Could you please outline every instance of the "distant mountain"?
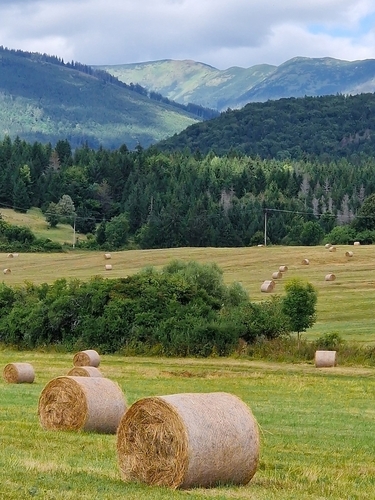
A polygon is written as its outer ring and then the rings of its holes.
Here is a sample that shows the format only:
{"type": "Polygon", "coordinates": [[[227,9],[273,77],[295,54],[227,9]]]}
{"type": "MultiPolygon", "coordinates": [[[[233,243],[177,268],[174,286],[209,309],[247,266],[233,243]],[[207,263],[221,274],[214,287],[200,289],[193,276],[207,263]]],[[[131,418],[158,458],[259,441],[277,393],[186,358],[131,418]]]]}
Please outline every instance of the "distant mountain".
{"type": "Polygon", "coordinates": [[[133,88],[119,81],[109,74],[79,63],[66,63],[57,57],[7,49],[0,46],[0,138],[7,134],[12,138],[17,136],[29,142],[54,143],[61,139],[67,139],[73,147],[87,142],[90,147],[116,148],[124,144],[131,150],[138,144],[144,147],[177,133],[199,120],[196,115],[179,106],[159,100],[150,99],[145,89],[133,88]]]}
{"type": "Polygon", "coordinates": [[[357,94],[365,92],[375,92],[375,59],[350,62],[331,58],[314,58],[296,57],[278,66],[259,65],[248,68],[233,67],[225,70],[220,70],[198,62],[166,60],[111,66],[99,66],[124,82],[139,84],[178,102],[184,103],[193,102],[202,106],[222,111],[228,108],[240,108],[250,102],[261,102],[288,97],[316,96],[342,94],[357,94]]]}

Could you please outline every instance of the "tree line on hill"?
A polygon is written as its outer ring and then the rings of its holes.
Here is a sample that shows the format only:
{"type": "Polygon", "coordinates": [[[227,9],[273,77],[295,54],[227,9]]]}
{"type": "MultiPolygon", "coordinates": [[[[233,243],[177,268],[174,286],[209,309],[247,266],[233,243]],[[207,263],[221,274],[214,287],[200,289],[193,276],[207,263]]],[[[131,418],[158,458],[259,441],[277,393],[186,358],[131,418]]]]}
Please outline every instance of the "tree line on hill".
{"type": "Polygon", "coordinates": [[[375,241],[375,222],[371,211],[375,189],[375,159],[365,155],[349,160],[345,158],[323,161],[315,158],[300,160],[282,159],[262,159],[232,152],[220,157],[211,152],[204,156],[198,153],[161,151],[154,146],[145,150],[140,146],[130,152],[125,145],[114,151],[101,148],[94,150],[85,145],[73,151],[67,140],[60,140],[56,145],[36,143],[30,144],[17,138],[13,141],[7,136],[0,143],[0,205],[24,212],[31,207],[40,207],[45,214],[47,223],[51,225],[64,221],[74,225],[77,233],[89,234],[88,241],[76,244],[90,248],[117,249],[131,245],[136,248],[161,248],[187,246],[217,246],[234,247],[260,244],[264,242],[265,215],[267,215],[267,243],[291,245],[317,245],[326,239],[333,243],[349,243],[355,239],[367,244],[375,241]],[[71,200],[69,212],[61,211],[61,200],[71,200]]]}

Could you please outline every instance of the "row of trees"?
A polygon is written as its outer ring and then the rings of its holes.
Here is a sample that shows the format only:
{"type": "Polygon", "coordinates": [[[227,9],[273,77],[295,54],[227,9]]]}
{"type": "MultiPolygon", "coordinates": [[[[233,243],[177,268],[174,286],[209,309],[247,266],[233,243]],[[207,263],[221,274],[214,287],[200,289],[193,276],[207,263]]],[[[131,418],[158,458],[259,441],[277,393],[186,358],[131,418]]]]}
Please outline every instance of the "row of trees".
{"type": "Polygon", "coordinates": [[[353,229],[349,238],[372,240],[372,235],[367,232],[375,229],[373,218],[361,213],[365,200],[375,193],[375,159],[366,156],[355,165],[345,159],[336,162],[268,160],[233,154],[219,157],[211,153],[204,157],[186,152],[166,153],[153,148],[130,151],[124,146],[114,152],[104,149],[94,150],[84,145],[73,152],[68,141],[59,141],[55,147],[38,143],[31,144],[6,137],[0,144],[0,205],[24,211],[33,206],[42,208],[50,225],[57,224],[72,215],[69,220],[76,225],[77,232],[96,234],[91,244],[120,248],[129,239],[142,248],[190,246],[242,246],[262,243],[264,238],[264,218],[267,211],[269,243],[276,244],[310,245],[319,243],[325,236],[330,239],[332,230],[336,230],[342,236],[342,227],[353,229]],[[113,232],[107,225],[113,222],[117,227],[120,220],[124,238],[110,237],[113,232]],[[75,210],[66,213],[63,205],[68,199],[75,210]]]}
{"type": "Polygon", "coordinates": [[[316,292],[309,283],[293,280],[287,284],[285,297],[278,296],[260,303],[252,303],[240,284],[224,285],[221,268],[214,264],[185,263],[174,260],[160,271],[150,268],[129,277],[113,280],[96,277],[87,282],[61,279],[49,284],[35,285],[29,282],[18,288],[8,287],[4,282],[0,284],[0,342],[22,348],[33,348],[48,345],[63,346],[69,350],[80,349],[88,345],[94,346],[102,352],[125,352],[186,356],[228,355],[236,349],[240,339],[248,343],[261,339],[271,339],[295,331],[299,334],[315,322],[316,292]]]}

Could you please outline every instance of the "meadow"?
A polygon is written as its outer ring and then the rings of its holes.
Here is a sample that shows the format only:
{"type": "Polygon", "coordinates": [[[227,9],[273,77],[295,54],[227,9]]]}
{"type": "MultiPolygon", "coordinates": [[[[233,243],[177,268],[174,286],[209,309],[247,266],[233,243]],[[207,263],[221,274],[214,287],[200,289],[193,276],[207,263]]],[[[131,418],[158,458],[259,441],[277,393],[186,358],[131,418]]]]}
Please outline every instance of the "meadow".
{"type": "Polygon", "coordinates": [[[224,391],[238,396],[250,407],[260,427],[261,443],[258,471],[247,486],[225,486],[208,489],[174,490],[121,481],[116,452],[116,436],[78,431],[47,431],[42,428],[37,415],[38,399],[43,388],[52,378],[66,374],[72,366],[73,355],[53,352],[17,352],[3,348],[0,352],[0,366],[16,361],[28,361],[34,366],[36,376],[34,384],[8,384],[1,380],[0,430],[1,438],[0,471],[0,498],[7,500],[34,498],[46,500],[137,499],[168,500],[191,499],[310,500],[362,500],[375,498],[375,469],[373,455],[375,447],[374,418],[375,368],[343,367],[317,369],[311,364],[268,363],[242,359],[186,359],[134,358],[111,355],[102,356],[100,368],[103,375],[117,382],[124,392],[128,405],[143,397],[177,393],[224,391]]]}
{"type": "Polygon", "coordinates": [[[354,246],[339,245],[336,252],[329,252],[324,246],[308,247],[281,247],[277,246],[261,247],[223,248],[189,248],[146,250],[134,250],[111,252],[111,261],[105,261],[103,252],[94,252],[74,250],[57,254],[31,254],[25,253],[11,259],[5,254],[0,254],[0,261],[4,268],[10,268],[12,273],[3,275],[3,282],[11,286],[19,285],[26,281],[37,283],[50,283],[59,278],[86,280],[95,275],[107,277],[122,277],[136,273],[145,267],[152,266],[159,269],[173,260],[194,261],[205,263],[214,261],[223,271],[223,276],[226,283],[240,282],[249,293],[250,299],[256,302],[268,299],[271,294],[261,293],[260,288],[263,281],[271,278],[273,272],[277,271],[280,265],[285,265],[289,268],[277,282],[273,294],[283,295],[284,291],[284,283],[290,278],[298,277],[311,282],[318,292],[317,323],[302,336],[310,341],[326,333],[337,333],[344,339],[365,344],[375,344],[375,333],[373,323],[373,305],[375,301],[375,247],[370,245],[354,246]],[[332,272],[336,277],[335,281],[325,281],[325,275],[332,272]],[[112,271],[105,271],[105,263],[112,263],[112,271]],[[309,265],[301,264],[304,258],[309,259],[309,265]],[[345,256],[348,251],[353,251],[353,257],[345,256]]]}

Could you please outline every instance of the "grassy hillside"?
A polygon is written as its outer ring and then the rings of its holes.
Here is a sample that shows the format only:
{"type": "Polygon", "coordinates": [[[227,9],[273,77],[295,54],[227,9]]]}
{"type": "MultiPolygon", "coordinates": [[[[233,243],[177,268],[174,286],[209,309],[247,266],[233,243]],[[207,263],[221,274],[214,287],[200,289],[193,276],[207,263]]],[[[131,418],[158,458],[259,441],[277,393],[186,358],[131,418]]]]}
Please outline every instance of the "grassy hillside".
{"type": "Polygon", "coordinates": [[[225,70],[219,70],[199,62],[166,60],[101,67],[125,82],[137,83],[182,103],[192,102],[222,111],[228,108],[240,108],[250,102],[259,102],[286,97],[315,96],[341,93],[346,94],[355,94],[375,91],[375,60],[347,61],[330,58],[312,58],[296,57],[278,66],[258,65],[248,68],[233,67],[225,70]]]}
{"type": "Polygon", "coordinates": [[[63,277],[70,279],[76,278],[86,280],[95,275],[107,277],[121,277],[136,273],[144,267],[153,266],[160,268],[175,259],[186,261],[216,262],[224,272],[225,283],[241,282],[249,293],[251,300],[258,301],[268,299],[271,295],[260,292],[260,288],[263,281],[271,278],[273,272],[277,271],[280,265],[288,265],[288,270],[277,282],[274,293],[282,295],[284,291],[284,282],[290,278],[299,277],[312,283],[318,292],[317,322],[305,335],[309,340],[326,333],[338,333],[345,338],[367,343],[375,343],[375,337],[373,325],[373,305],[375,301],[375,256],[373,246],[340,246],[333,254],[323,247],[276,247],[224,248],[187,248],[155,250],[141,250],[113,252],[111,262],[113,268],[110,272],[105,270],[105,261],[103,252],[90,252],[74,251],[64,254],[20,254],[17,258],[9,259],[6,254],[0,254],[0,258],[3,268],[11,268],[11,273],[3,277],[4,282],[10,285],[18,285],[26,280],[37,283],[50,282],[63,277]],[[337,279],[331,282],[325,281],[325,275],[333,272],[337,279]],[[344,254],[349,250],[355,251],[353,257],[349,258],[344,254]],[[311,260],[309,266],[301,264],[304,258],[311,260]]]}
{"type": "Polygon", "coordinates": [[[0,54],[0,136],[9,135],[13,138],[17,136],[29,142],[55,142],[61,139],[68,139],[73,147],[86,141],[93,147],[103,146],[109,148],[116,148],[124,143],[132,150],[138,143],[144,147],[182,130],[197,120],[194,116],[171,106],[151,100],[125,87],[106,82],[93,75],[59,64],[54,64],[20,52],[8,51],[3,49],[0,54]]]}

